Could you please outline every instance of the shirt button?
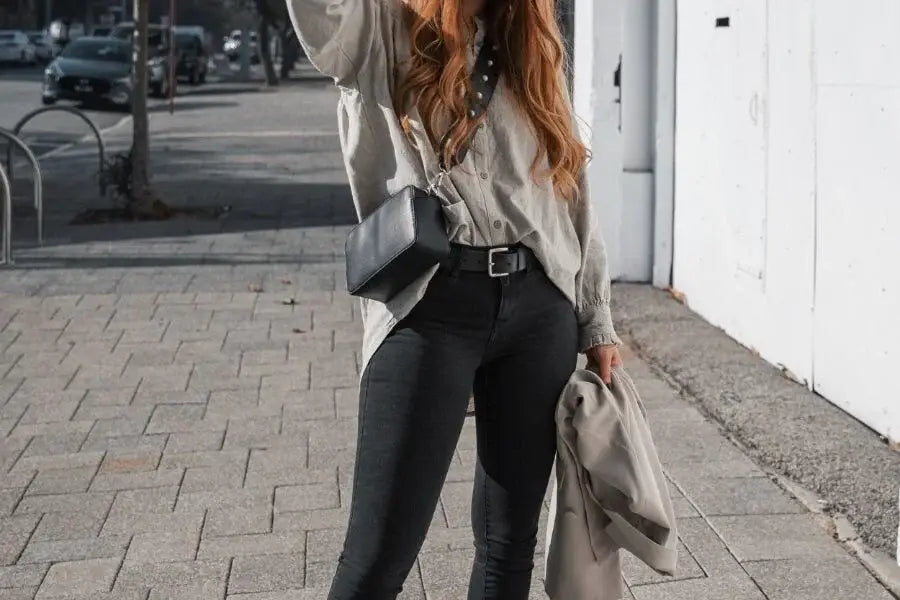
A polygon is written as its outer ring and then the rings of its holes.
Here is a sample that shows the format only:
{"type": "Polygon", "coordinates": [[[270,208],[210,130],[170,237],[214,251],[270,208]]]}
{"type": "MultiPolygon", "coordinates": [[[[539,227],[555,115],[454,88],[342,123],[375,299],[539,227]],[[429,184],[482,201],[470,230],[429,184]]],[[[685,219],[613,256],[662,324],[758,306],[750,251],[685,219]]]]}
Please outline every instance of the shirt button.
{"type": "Polygon", "coordinates": [[[481,172],[480,175],[481,179],[485,180],[488,178],[488,174],[485,172],[481,172]]]}
{"type": "Polygon", "coordinates": [[[500,220],[498,219],[499,220],[494,220],[493,225],[494,228],[496,229],[500,229],[502,226],[502,224],[500,220]]]}

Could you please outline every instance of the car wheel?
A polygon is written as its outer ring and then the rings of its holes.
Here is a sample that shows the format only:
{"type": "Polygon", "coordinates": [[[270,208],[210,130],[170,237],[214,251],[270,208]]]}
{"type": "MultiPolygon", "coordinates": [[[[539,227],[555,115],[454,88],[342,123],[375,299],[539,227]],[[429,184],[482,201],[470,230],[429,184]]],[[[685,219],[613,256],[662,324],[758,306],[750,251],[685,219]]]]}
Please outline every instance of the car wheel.
{"type": "Polygon", "coordinates": [[[199,80],[198,69],[194,68],[190,73],[189,76],[189,84],[193,86],[193,85],[197,85],[197,84],[199,80]]]}

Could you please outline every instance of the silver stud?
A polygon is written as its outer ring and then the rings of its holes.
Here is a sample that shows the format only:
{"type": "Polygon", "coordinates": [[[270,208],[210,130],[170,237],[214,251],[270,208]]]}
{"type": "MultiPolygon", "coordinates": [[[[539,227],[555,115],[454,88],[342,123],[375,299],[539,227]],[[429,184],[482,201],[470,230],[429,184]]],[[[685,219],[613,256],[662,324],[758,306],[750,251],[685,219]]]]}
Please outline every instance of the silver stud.
{"type": "Polygon", "coordinates": [[[477,91],[477,97],[479,100],[483,99],[483,93],[479,91],[478,93],[477,91]]]}
{"type": "Polygon", "coordinates": [[[474,109],[469,111],[469,115],[474,118],[476,115],[476,111],[474,109]]]}
{"type": "Polygon", "coordinates": [[[496,51],[499,49],[499,45],[498,44],[494,44],[492,47],[493,50],[496,51]]]}
{"type": "Polygon", "coordinates": [[[489,79],[488,74],[487,76],[486,74],[482,76],[482,80],[485,82],[487,82],[489,79]]]}
{"type": "Polygon", "coordinates": [[[487,65],[490,67],[493,66],[494,62],[492,59],[490,59],[487,61],[487,65]]]}

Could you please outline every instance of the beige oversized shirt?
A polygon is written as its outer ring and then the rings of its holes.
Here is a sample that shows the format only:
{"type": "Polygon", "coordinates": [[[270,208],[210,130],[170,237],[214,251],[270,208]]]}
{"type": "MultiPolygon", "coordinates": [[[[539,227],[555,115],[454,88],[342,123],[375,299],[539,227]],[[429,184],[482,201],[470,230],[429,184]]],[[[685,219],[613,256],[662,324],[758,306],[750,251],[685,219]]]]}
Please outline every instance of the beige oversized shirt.
{"type": "MultiPolygon", "coordinates": [[[[591,199],[583,176],[580,201],[572,204],[558,198],[550,181],[535,182],[530,171],[538,146],[530,123],[517,107],[502,76],[487,111],[486,122],[476,132],[464,162],[452,169],[439,188],[451,241],[476,246],[498,246],[521,242],[536,254],[551,281],[571,300],[578,319],[580,350],[599,344],[618,343],[610,315],[610,282],[605,248],[591,213],[591,199]]],[[[416,110],[411,111],[412,139],[407,137],[393,109],[393,91],[410,52],[410,40],[403,22],[403,0],[288,0],[289,15],[308,58],[319,71],[333,78],[340,91],[338,110],[339,136],[357,216],[363,219],[387,197],[410,184],[425,188],[439,172],[438,160],[416,110]]],[[[386,304],[363,298],[361,311],[364,323],[362,362],[364,366],[397,322],[407,315],[424,294],[436,265],[386,304]]]]}

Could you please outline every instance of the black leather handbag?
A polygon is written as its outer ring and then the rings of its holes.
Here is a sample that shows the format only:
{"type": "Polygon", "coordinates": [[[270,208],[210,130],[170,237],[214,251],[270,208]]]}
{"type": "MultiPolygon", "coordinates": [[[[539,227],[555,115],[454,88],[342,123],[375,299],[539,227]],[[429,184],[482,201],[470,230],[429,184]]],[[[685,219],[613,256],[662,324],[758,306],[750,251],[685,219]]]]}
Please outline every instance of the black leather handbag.
{"type": "MultiPolygon", "coordinates": [[[[383,302],[387,302],[427,270],[450,256],[450,243],[447,235],[441,200],[436,194],[440,181],[449,171],[444,163],[442,142],[439,154],[441,170],[436,180],[426,189],[408,186],[389,197],[349,232],[345,245],[347,286],[350,294],[383,302]]],[[[495,55],[496,48],[485,39],[476,59],[471,78],[475,98],[470,102],[468,116],[473,119],[479,118],[487,108],[499,78],[495,55]]],[[[461,163],[469,147],[466,142],[455,158],[455,164],[461,163]]]]}

